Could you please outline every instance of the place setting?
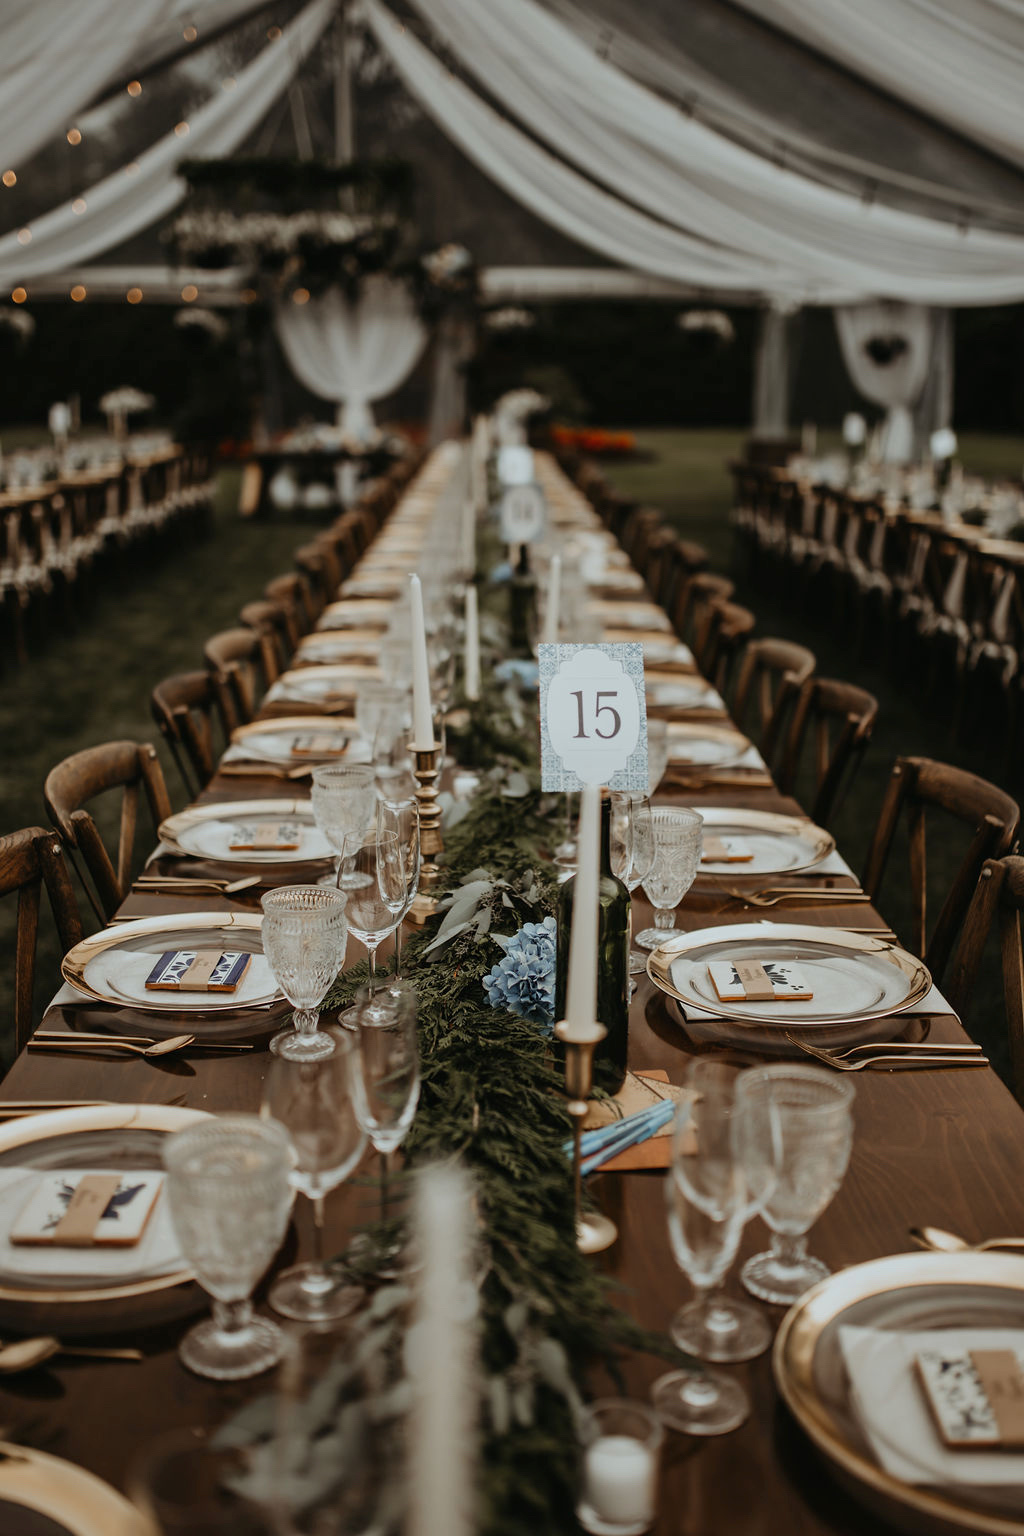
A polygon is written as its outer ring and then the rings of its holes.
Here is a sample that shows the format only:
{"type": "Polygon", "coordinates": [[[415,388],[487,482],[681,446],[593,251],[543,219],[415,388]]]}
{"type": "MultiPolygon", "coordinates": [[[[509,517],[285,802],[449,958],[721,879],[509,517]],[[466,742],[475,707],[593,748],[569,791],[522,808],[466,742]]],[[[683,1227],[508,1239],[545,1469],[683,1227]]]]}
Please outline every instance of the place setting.
{"type": "Polygon", "coordinates": [[[295,780],[306,778],[317,763],[345,759],[355,762],[370,761],[371,748],[358,734],[354,720],[299,715],[252,721],[232,731],[230,744],[222,759],[218,771],[229,776],[280,777],[295,780]]]}

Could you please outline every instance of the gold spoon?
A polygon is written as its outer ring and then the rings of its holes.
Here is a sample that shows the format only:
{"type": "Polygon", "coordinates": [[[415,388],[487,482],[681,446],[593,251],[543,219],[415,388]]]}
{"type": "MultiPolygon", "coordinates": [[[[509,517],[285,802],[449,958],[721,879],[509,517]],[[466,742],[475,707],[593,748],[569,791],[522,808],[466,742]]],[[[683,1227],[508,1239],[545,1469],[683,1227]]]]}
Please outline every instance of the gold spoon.
{"type": "Polygon", "coordinates": [[[162,890],[170,892],[180,891],[184,893],[191,889],[199,888],[205,891],[216,891],[224,895],[233,894],[260,884],[261,876],[253,875],[230,881],[226,881],[213,878],[205,879],[198,877],[141,875],[134,883],[134,889],[141,891],[147,890],[156,893],[162,890]]]}
{"type": "Polygon", "coordinates": [[[128,1348],[122,1349],[111,1349],[67,1346],[54,1336],[36,1336],[0,1346],[0,1374],[12,1374],[32,1369],[57,1354],[71,1355],[84,1358],[141,1361],[144,1357],[140,1350],[128,1348]]]}
{"type": "Polygon", "coordinates": [[[84,1052],[93,1052],[111,1050],[122,1051],[148,1058],[160,1057],[185,1048],[194,1042],[195,1035],[185,1034],[163,1040],[144,1046],[121,1040],[99,1041],[77,1041],[70,1036],[68,1043],[47,1039],[29,1040],[28,1050],[50,1050],[84,1052]]]}
{"type": "Polygon", "coordinates": [[[1005,1237],[985,1240],[976,1244],[971,1244],[955,1233],[933,1226],[909,1227],[909,1235],[922,1248],[932,1251],[951,1253],[972,1251],[976,1252],[1003,1249],[1024,1249],[1024,1238],[1005,1237]]]}

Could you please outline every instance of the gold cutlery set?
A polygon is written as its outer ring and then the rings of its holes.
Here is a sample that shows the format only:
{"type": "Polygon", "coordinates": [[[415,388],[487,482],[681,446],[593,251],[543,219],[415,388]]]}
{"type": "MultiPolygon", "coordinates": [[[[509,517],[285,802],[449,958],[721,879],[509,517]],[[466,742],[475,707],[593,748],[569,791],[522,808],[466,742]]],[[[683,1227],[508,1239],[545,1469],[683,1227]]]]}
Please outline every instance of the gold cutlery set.
{"type": "Polygon", "coordinates": [[[904,1070],[967,1067],[987,1067],[989,1063],[980,1046],[969,1043],[910,1042],[898,1041],[859,1044],[840,1050],[826,1050],[787,1030],[786,1039],[802,1051],[830,1068],[843,1072],[852,1072],[869,1069],[904,1070]]]}

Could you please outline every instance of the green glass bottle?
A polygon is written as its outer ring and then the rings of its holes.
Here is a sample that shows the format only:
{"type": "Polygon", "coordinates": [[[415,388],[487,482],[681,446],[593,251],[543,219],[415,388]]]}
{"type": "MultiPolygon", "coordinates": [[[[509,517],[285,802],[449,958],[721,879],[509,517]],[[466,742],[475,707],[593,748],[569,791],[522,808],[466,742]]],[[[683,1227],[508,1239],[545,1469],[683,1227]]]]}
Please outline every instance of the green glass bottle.
{"type": "MultiPolygon", "coordinates": [[[[602,797],[601,813],[597,1001],[598,1021],[607,1029],[607,1035],[595,1052],[595,1063],[605,1063],[605,1070],[598,1073],[598,1085],[614,1092],[625,1078],[628,1049],[630,918],[630,895],[625,885],[613,873],[611,863],[611,802],[606,792],[602,797]]],[[[560,887],[557,913],[556,1020],[564,1019],[566,1007],[571,923],[576,880],[574,875],[560,887]]]]}
{"type": "Polygon", "coordinates": [[[518,656],[533,656],[536,632],[537,598],[536,582],[530,567],[528,544],[521,544],[518,561],[510,582],[509,597],[509,640],[512,654],[518,656]]]}

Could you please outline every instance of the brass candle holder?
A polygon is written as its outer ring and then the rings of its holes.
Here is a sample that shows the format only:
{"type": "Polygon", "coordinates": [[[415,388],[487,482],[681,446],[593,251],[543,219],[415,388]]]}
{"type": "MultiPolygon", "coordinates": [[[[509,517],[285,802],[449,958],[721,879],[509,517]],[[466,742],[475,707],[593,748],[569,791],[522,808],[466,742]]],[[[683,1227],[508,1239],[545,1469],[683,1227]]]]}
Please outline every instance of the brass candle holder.
{"type": "Polygon", "coordinates": [[[606,1028],[596,1021],[583,1031],[564,1020],[555,1025],[554,1035],[565,1048],[565,1075],[568,1100],[567,1107],[573,1125],[573,1172],[575,1223],[577,1246],[581,1252],[588,1254],[600,1252],[612,1245],[617,1239],[618,1231],[614,1223],[601,1213],[584,1211],[582,1207],[581,1137],[592,1087],[594,1049],[607,1036],[606,1028]]]}
{"type": "Polygon", "coordinates": [[[436,911],[437,901],[436,891],[442,874],[437,856],[443,852],[442,811],[438,797],[438,782],[441,776],[442,752],[438,744],[426,749],[412,745],[410,749],[416,786],[415,795],[418,805],[421,862],[418,894],[409,910],[408,919],[420,926],[436,911]]]}

